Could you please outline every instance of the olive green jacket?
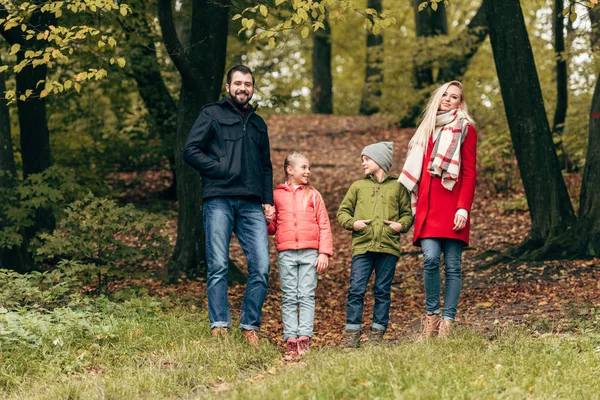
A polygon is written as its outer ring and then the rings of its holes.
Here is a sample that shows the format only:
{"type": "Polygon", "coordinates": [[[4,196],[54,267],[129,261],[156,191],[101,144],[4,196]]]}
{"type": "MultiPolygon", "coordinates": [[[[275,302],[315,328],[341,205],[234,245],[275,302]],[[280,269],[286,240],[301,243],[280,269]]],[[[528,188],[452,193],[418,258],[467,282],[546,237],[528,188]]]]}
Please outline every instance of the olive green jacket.
{"type": "Polygon", "coordinates": [[[406,233],[413,224],[413,219],[410,202],[410,195],[406,188],[397,182],[397,176],[386,175],[382,182],[378,182],[374,175],[368,175],[364,179],[354,182],[349,189],[340,206],[337,213],[337,219],[343,228],[352,231],[352,252],[353,256],[365,253],[369,251],[385,253],[400,256],[400,234],[383,222],[385,220],[402,223],[401,233],[406,233]],[[372,220],[367,226],[358,231],[353,231],[353,223],[358,220],[372,220]]]}

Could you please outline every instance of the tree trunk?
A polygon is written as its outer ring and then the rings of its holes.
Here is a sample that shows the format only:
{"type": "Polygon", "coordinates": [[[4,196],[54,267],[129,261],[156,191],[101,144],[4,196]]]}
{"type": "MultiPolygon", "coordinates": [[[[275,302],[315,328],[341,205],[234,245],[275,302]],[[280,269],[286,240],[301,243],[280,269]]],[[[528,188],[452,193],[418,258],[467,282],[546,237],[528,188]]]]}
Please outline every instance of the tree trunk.
{"type": "Polygon", "coordinates": [[[563,130],[566,117],[568,98],[568,88],[567,61],[565,50],[564,25],[564,16],[561,14],[564,7],[564,0],[555,0],[554,15],[554,48],[556,59],[556,78],[557,102],[554,115],[552,131],[556,134],[561,135],[563,130]]]}
{"type": "MultiPolygon", "coordinates": [[[[419,115],[425,106],[426,102],[430,95],[429,87],[433,84],[440,84],[448,81],[461,79],[465,72],[471,59],[476,53],[480,45],[488,35],[487,22],[485,15],[485,8],[482,2],[482,4],[463,32],[447,46],[454,48],[460,48],[464,49],[462,54],[455,55],[446,60],[439,60],[440,64],[440,69],[434,80],[433,71],[427,71],[417,72],[414,82],[414,87],[421,90],[414,103],[407,114],[401,119],[400,124],[403,127],[411,127],[415,126],[419,115]],[[432,82],[424,86],[423,83],[432,82]],[[420,82],[416,81],[420,78],[420,82]]],[[[424,21],[415,20],[417,27],[417,35],[419,36],[420,25],[427,21],[423,16],[424,21]]],[[[419,0],[413,0],[413,5],[417,14],[419,0]]],[[[445,26],[447,31],[447,24],[439,22],[440,26],[439,31],[445,26]]],[[[438,11],[440,11],[444,3],[438,3],[438,11]]],[[[444,10],[444,21],[445,19],[445,8],[444,10]]],[[[429,64],[433,61],[429,59],[429,64]]],[[[438,19],[443,18],[439,15],[438,19]]],[[[428,8],[429,12],[433,11],[428,8]]]]}
{"type": "Polygon", "coordinates": [[[311,109],[314,114],[333,114],[333,108],[332,85],[331,62],[331,53],[330,26],[326,17],[323,21],[325,28],[314,32],[313,37],[312,65],[313,85],[311,100],[311,109]]]}
{"type": "Polygon", "coordinates": [[[170,94],[160,72],[160,66],[156,57],[156,51],[152,31],[148,24],[145,0],[135,0],[129,3],[134,13],[123,23],[127,37],[127,41],[130,45],[131,75],[136,81],[140,95],[161,141],[173,175],[173,180],[171,186],[165,193],[166,198],[176,200],[176,181],[174,151],[174,143],[177,127],[177,106],[170,94]]]}
{"type": "Polygon", "coordinates": [[[463,53],[452,57],[444,63],[443,62],[436,80],[437,83],[442,83],[454,80],[459,80],[466,72],[469,62],[476,53],[479,47],[488,35],[487,21],[485,15],[485,8],[482,1],[482,4],[467,26],[465,31],[460,34],[456,39],[451,42],[449,46],[453,48],[459,48],[463,49],[463,53]]]}
{"type": "MultiPolygon", "coordinates": [[[[11,134],[11,124],[10,120],[9,109],[3,96],[0,99],[0,189],[12,189],[16,182],[16,169],[14,159],[13,144],[11,134]]],[[[30,271],[32,268],[32,263],[26,248],[26,241],[24,240],[21,244],[10,248],[0,248],[0,268],[11,269],[23,273],[30,271]]],[[[5,73],[0,73],[0,93],[6,92],[5,81],[5,73]]],[[[4,227],[0,218],[0,229],[1,231],[4,227]]],[[[0,59],[0,66],[2,65],[0,59]]]]}
{"type": "MultiPolygon", "coordinates": [[[[164,41],[170,56],[182,77],[182,83],[177,111],[177,132],[175,144],[175,165],[178,178],[177,195],[179,203],[178,212],[178,237],[169,272],[171,276],[183,272],[193,275],[206,275],[205,240],[202,213],[201,177],[197,171],[183,162],[182,151],[188,135],[202,107],[207,104],[218,100],[224,75],[229,15],[229,0],[198,1],[193,3],[190,43],[196,44],[184,50],[177,36],[172,14],[171,0],[159,0],[159,17],[164,41]]],[[[239,277],[240,273],[237,268],[230,268],[230,277],[239,277]]]]}
{"type": "Polygon", "coordinates": [[[554,48],[556,60],[556,106],[553,120],[552,131],[554,136],[557,140],[556,146],[559,151],[559,161],[562,169],[572,170],[572,164],[569,160],[568,154],[565,151],[562,139],[568,104],[568,93],[567,54],[565,50],[564,23],[565,18],[562,13],[564,6],[564,0],[555,0],[553,21],[554,35],[554,48]]]}
{"type": "Polygon", "coordinates": [[[542,94],[531,48],[527,33],[519,0],[486,0],[485,4],[490,38],[507,118],[514,148],[530,211],[532,223],[527,245],[540,248],[550,239],[572,226],[575,221],[574,213],[561,172],[544,107],[542,94]]]}
{"type": "MultiPolygon", "coordinates": [[[[383,64],[384,47],[383,46],[383,34],[374,35],[370,30],[367,35],[366,44],[366,71],[364,84],[359,111],[361,115],[371,115],[379,112],[380,107],[379,102],[381,101],[383,81],[384,81],[383,64]]],[[[382,0],[367,0],[367,7],[374,9],[379,15],[382,11],[382,0]]],[[[373,22],[373,15],[366,16],[373,22]]]]}
{"type": "MultiPolygon", "coordinates": [[[[443,2],[437,3],[438,7],[435,12],[430,6],[421,11],[417,11],[422,0],[413,0],[413,7],[415,19],[415,26],[417,41],[421,38],[425,38],[448,34],[448,28],[446,10],[443,2]]],[[[420,54],[419,58],[415,59],[415,64],[413,70],[413,84],[416,89],[422,89],[427,87],[434,83],[433,67],[430,59],[426,55],[420,54]]]]}
{"type": "Polygon", "coordinates": [[[582,247],[582,255],[587,255],[596,257],[600,257],[600,73],[597,78],[590,111],[588,146],[580,196],[579,221],[579,228],[578,241],[582,247]]]}
{"type": "MultiPolygon", "coordinates": [[[[45,171],[51,164],[49,133],[46,115],[45,99],[39,97],[44,85],[42,84],[38,86],[38,82],[46,79],[47,67],[44,63],[34,68],[30,63],[16,75],[16,90],[17,98],[28,90],[32,90],[32,95],[25,101],[17,101],[18,115],[20,130],[20,142],[24,177],[45,171]]],[[[21,50],[17,52],[17,62],[21,62],[24,58],[25,51],[30,50],[37,51],[43,49],[43,44],[34,38],[26,41],[21,29],[11,29],[0,32],[11,45],[17,43],[21,44],[21,50]]],[[[48,231],[54,229],[55,221],[51,211],[44,209],[39,209],[36,213],[33,225],[25,230],[26,239],[31,238],[42,230],[48,231]]],[[[54,14],[37,9],[32,14],[27,24],[42,32],[50,26],[56,25],[54,14]]],[[[5,9],[0,9],[0,17],[6,17],[7,13],[5,9]]],[[[44,3],[42,0],[36,3],[44,3]]]]}
{"type": "Polygon", "coordinates": [[[415,23],[415,30],[417,39],[417,49],[413,56],[414,63],[413,68],[413,87],[419,91],[416,100],[412,105],[406,115],[401,119],[400,124],[403,127],[414,127],[430,93],[428,89],[434,82],[433,59],[429,53],[426,46],[420,46],[418,43],[422,43],[426,38],[433,37],[440,35],[448,35],[448,30],[447,19],[445,6],[443,2],[437,3],[438,7],[435,12],[429,5],[425,10],[419,11],[419,5],[423,2],[420,0],[412,0],[415,23]]]}

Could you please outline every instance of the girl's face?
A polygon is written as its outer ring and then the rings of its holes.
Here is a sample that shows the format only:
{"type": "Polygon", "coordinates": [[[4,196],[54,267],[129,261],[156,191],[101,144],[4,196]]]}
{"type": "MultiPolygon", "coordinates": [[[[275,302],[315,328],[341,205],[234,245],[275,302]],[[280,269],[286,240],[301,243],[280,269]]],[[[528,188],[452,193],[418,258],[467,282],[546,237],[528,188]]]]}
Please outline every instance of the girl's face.
{"type": "Polygon", "coordinates": [[[311,173],[309,161],[304,157],[299,157],[294,164],[287,167],[288,178],[289,182],[293,185],[304,185],[308,184],[309,178],[311,173]]]}
{"type": "Polygon", "coordinates": [[[444,93],[441,102],[439,106],[438,111],[448,111],[456,109],[462,106],[462,92],[459,87],[454,85],[450,85],[444,93]]]}

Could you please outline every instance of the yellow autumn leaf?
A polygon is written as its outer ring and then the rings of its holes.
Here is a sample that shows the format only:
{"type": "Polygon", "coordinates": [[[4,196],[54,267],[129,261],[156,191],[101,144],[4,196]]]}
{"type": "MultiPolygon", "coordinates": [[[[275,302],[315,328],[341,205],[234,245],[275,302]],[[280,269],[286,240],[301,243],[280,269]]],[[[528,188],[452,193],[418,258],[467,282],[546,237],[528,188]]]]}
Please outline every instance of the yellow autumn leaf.
{"type": "Polygon", "coordinates": [[[310,31],[308,27],[304,27],[301,32],[301,37],[303,38],[307,38],[309,34],[310,31]]]}
{"type": "Polygon", "coordinates": [[[265,17],[268,15],[268,8],[264,5],[260,5],[259,10],[261,14],[264,18],[265,17]]]}
{"type": "Polygon", "coordinates": [[[10,54],[13,55],[14,55],[21,49],[21,45],[18,43],[16,43],[11,46],[10,54]]]}

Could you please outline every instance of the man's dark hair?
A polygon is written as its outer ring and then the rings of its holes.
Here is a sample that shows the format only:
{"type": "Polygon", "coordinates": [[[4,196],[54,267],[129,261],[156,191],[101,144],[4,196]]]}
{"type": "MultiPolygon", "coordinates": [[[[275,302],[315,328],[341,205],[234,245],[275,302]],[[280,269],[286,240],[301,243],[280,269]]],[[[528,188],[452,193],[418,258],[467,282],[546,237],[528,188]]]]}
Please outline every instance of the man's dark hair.
{"type": "Polygon", "coordinates": [[[232,76],[235,72],[240,72],[244,74],[250,74],[252,77],[252,81],[253,87],[255,84],[255,79],[254,77],[251,69],[244,65],[238,65],[233,67],[228,71],[227,76],[227,84],[230,85],[232,76]]]}

